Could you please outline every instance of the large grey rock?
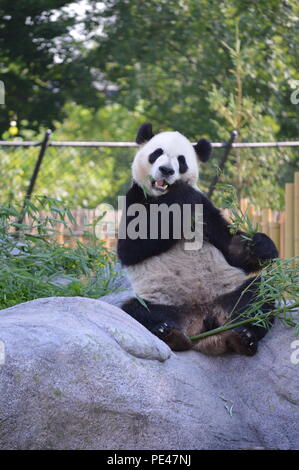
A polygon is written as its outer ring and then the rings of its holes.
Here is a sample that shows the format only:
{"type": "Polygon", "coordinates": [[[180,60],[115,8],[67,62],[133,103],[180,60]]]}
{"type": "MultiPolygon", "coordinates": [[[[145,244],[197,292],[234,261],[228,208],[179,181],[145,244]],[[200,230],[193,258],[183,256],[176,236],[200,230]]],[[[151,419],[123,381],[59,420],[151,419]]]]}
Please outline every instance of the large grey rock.
{"type": "Polygon", "coordinates": [[[6,449],[234,449],[258,447],[288,449],[299,448],[299,366],[291,363],[293,332],[278,323],[260,344],[259,353],[253,358],[233,356],[212,358],[195,352],[171,353],[168,347],[118,308],[101,301],[81,298],[49,298],[29,302],[0,312],[0,339],[4,341],[6,352],[5,364],[0,365],[0,448],[6,449]]]}

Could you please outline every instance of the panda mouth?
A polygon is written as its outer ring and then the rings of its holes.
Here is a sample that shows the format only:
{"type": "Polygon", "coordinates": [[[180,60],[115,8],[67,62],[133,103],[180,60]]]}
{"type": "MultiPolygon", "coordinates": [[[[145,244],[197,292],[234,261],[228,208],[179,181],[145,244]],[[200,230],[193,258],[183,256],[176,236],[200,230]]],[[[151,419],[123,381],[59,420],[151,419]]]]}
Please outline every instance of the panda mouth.
{"type": "Polygon", "coordinates": [[[160,179],[152,181],[152,187],[162,192],[166,191],[169,187],[169,185],[165,179],[160,179]]]}

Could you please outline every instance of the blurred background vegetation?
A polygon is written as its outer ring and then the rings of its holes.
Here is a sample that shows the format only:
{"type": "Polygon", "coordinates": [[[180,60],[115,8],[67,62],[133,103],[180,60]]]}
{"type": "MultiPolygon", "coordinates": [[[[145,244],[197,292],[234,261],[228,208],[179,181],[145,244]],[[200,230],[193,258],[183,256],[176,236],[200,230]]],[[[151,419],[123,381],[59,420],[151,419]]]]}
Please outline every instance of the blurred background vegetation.
{"type": "MultiPolygon", "coordinates": [[[[78,140],[133,141],[140,123],[151,120],[156,131],[175,129],[194,140],[204,136],[214,141],[227,141],[233,128],[238,131],[240,141],[299,140],[299,104],[293,104],[290,98],[299,77],[299,5],[297,0],[226,1],[204,0],[154,0],[147,2],[132,0],[80,1],[75,3],[67,0],[0,0],[0,79],[5,83],[6,103],[0,106],[0,134],[2,139],[39,140],[47,128],[52,128],[54,140],[78,140]]],[[[130,180],[130,165],[134,149],[106,149],[48,148],[35,191],[62,199],[72,206],[95,207],[101,202],[115,203],[117,195],[125,192],[130,180]]],[[[239,196],[250,198],[259,207],[283,208],[283,183],[292,181],[294,169],[299,169],[299,149],[244,149],[231,152],[220,181],[235,184],[239,196]]],[[[6,201],[21,198],[28,183],[37,154],[38,148],[8,150],[0,147],[0,199],[6,201]]],[[[216,150],[212,159],[203,169],[200,185],[206,191],[215,172],[222,150],[216,150]]],[[[217,203],[219,194],[212,195],[217,203]]]]}

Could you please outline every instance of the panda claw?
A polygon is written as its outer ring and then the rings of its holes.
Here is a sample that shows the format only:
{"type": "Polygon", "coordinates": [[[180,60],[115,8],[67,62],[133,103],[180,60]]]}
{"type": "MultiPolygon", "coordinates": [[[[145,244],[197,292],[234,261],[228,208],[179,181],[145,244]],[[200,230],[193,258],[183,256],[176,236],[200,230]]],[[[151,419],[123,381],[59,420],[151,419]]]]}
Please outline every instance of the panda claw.
{"type": "Polygon", "coordinates": [[[186,336],[184,332],[175,326],[166,322],[164,322],[150,331],[154,334],[167,344],[168,344],[171,349],[175,351],[181,351],[191,349],[193,345],[191,340],[186,336]]]}
{"type": "Polygon", "coordinates": [[[238,341],[237,352],[245,355],[252,356],[256,353],[257,349],[258,342],[254,333],[247,328],[245,328],[239,329],[238,327],[233,330],[238,336],[238,341]]]}
{"type": "Polygon", "coordinates": [[[164,332],[168,327],[169,329],[169,325],[165,322],[163,322],[163,324],[158,328],[158,332],[159,330],[161,333],[165,333],[164,332]]]}

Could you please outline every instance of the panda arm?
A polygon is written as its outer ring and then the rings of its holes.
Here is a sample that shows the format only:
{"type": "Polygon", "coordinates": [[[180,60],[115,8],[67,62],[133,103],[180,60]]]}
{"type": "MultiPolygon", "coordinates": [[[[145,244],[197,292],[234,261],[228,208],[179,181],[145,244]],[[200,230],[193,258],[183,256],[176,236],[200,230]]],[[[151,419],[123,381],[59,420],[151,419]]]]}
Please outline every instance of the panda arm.
{"type": "Polygon", "coordinates": [[[264,261],[278,257],[277,249],[272,241],[267,235],[260,233],[256,233],[251,241],[244,239],[245,233],[239,231],[235,234],[231,233],[229,224],[221,213],[205,195],[193,188],[189,184],[182,182],[178,182],[164,197],[165,201],[169,204],[176,202],[182,207],[183,204],[203,204],[203,237],[221,251],[229,264],[242,269],[247,273],[258,271],[264,261]]]}
{"type": "Polygon", "coordinates": [[[254,272],[260,270],[262,262],[273,259],[278,256],[278,252],[272,240],[266,235],[262,233],[256,233],[250,241],[244,238],[245,233],[240,231],[233,235],[230,232],[230,225],[221,214],[219,210],[213,205],[209,199],[202,195],[203,212],[204,230],[204,234],[208,241],[221,251],[230,265],[243,269],[247,273],[254,272]]]}
{"type": "MultiPolygon", "coordinates": [[[[127,236],[127,230],[128,226],[136,217],[136,215],[128,215],[125,212],[121,223],[126,232],[124,238],[118,238],[118,242],[117,251],[119,259],[124,266],[130,266],[138,263],[149,257],[161,254],[171,248],[177,242],[178,241],[169,237],[169,239],[152,239],[148,236],[144,239],[138,238],[132,239],[127,236]]],[[[149,233],[149,209],[151,203],[156,203],[155,199],[149,196],[145,196],[143,191],[135,182],[126,195],[126,211],[131,204],[139,204],[146,209],[147,217],[147,236],[149,233]]]]}

